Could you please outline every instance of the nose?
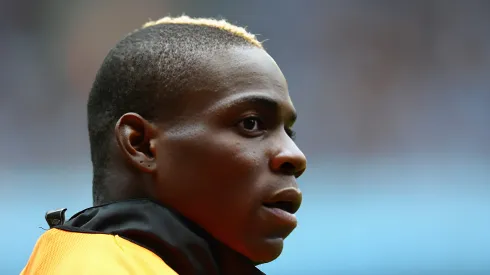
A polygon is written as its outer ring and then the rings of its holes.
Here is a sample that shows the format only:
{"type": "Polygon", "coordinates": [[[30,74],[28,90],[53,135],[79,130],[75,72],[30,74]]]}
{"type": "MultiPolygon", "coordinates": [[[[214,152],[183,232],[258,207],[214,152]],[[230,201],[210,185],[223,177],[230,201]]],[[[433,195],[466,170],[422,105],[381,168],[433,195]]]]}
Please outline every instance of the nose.
{"type": "Polygon", "coordinates": [[[295,176],[297,178],[301,176],[306,169],[307,163],[306,157],[303,153],[292,140],[288,138],[283,145],[271,159],[270,162],[270,169],[276,173],[295,176]]]}

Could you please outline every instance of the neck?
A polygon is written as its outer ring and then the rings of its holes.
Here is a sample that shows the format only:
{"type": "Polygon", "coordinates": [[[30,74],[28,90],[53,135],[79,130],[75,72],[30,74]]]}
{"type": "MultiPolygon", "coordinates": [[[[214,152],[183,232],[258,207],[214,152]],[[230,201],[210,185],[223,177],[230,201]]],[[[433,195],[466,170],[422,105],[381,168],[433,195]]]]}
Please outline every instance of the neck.
{"type": "Polygon", "coordinates": [[[139,199],[153,199],[152,194],[154,193],[149,188],[153,185],[151,175],[138,173],[134,171],[125,163],[118,159],[120,161],[114,161],[109,164],[107,168],[100,172],[100,175],[94,176],[93,183],[94,192],[94,206],[121,201],[139,199]]]}
{"type": "Polygon", "coordinates": [[[219,244],[219,248],[217,248],[217,256],[220,268],[222,274],[256,274],[257,268],[252,264],[250,260],[241,254],[222,244],[219,244]],[[237,273],[237,267],[241,267],[239,273],[237,273]]]}

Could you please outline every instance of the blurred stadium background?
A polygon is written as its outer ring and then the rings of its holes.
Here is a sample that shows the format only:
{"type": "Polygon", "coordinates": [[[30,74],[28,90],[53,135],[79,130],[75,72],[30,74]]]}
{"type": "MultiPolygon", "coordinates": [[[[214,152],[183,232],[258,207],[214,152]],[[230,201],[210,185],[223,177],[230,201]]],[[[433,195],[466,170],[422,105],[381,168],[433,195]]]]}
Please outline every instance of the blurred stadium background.
{"type": "Polygon", "coordinates": [[[283,70],[300,117],[296,127],[299,144],[309,158],[309,169],[300,181],[304,194],[304,204],[299,213],[300,225],[287,241],[284,253],[277,261],[260,267],[266,274],[330,274],[335,275],[430,274],[490,274],[490,1],[415,0],[410,1],[367,0],[363,1],[322,0],[252,0],[242,1],[138,0],[71,1],[53,0],[0,0],[0,260],[0,275],[18,274],[26,262],[37,239],[43,232],[45,210],[68,207],[68,217],[91,204],[91,172],[86,125],[85,103],[94,76],[106,53],[123,35],[151,19],[184,13],[191,16],[223,17],[256,33],[283,70]]]}

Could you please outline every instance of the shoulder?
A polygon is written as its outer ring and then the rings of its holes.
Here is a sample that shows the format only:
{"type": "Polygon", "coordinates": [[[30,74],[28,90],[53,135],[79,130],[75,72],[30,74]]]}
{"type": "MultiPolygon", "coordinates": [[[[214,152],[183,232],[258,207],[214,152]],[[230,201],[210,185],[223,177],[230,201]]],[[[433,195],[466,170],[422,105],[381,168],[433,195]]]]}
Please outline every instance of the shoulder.
{"type": "Polygon", "coordinates": [[[129,241],[113,235],[95,233],[73,232],[57,229],[50,229],[39,238],[36,244],[28,262],[21,275],[68,274],[123,274],[176,274],[163,260],[150,251],[129,241]]]}

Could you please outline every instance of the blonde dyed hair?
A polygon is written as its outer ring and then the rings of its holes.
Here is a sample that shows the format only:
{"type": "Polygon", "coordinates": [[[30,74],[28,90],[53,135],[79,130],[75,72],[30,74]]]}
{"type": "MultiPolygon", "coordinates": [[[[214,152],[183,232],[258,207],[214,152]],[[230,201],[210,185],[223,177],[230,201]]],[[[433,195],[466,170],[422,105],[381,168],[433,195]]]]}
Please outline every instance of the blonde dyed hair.
{"type": "Polygon", "coordinates": [[[240,37],[244,39],[250,43],[260,48],[263,48],[262,43],[258,41],[255,35],[249,32],[244,28],[232,24],[223,19],[219,20],[210,18],[192,18],[185,15],[177,17],[164,17],[155,21],[150,21],[146,23],[142,26],[142,29],[153,26],[163,24],[171,24],[194,25],[205,26],[220,29],[228,32],[236,36],[240,37]]]}

